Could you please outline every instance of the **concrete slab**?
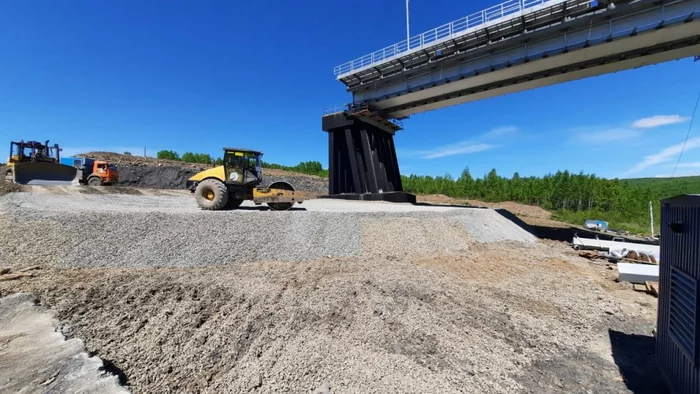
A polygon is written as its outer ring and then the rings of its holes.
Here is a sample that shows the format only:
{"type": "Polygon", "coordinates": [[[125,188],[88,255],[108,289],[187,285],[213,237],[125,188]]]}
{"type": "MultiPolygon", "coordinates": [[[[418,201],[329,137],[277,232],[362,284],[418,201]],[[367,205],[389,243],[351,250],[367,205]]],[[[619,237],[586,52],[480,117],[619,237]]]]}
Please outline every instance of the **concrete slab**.
{"type": "Polygon", "coordinates": [[[0,392],[27,393],[90,393],[125,394],[130,392],[119,384],[117,377],[102,370],[103,362],[97,357],[89,357],[85,351],[83,343],[80,339],[65,340],[63,335],[54,330],[55,321],[51,313],[35,305],[30,294],[15,294],[0,299],[0,392]]]}
{"type": "Polygon", "coordinates": [[[646,281],[659,282],[659,266],[657,265],[622,263],[618,263],[619,279],[621,281],[626,281],[632,283],[644,284],[646,281]]]}

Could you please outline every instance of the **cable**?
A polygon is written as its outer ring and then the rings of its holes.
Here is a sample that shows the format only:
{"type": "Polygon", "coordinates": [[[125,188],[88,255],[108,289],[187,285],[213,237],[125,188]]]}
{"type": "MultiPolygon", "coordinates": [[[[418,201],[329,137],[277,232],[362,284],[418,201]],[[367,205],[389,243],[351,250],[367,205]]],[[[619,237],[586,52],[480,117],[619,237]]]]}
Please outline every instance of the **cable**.
{"type": "Polygon", "coordinates": [[[687,134],[680,153],[675,167],[674,168],[671,178],[673,178],[682,156],[693,124],[698,107],[698,105],[700,102],[700,93],[699,91],[692,117],[691,118],[690,123],[687,134]]]}

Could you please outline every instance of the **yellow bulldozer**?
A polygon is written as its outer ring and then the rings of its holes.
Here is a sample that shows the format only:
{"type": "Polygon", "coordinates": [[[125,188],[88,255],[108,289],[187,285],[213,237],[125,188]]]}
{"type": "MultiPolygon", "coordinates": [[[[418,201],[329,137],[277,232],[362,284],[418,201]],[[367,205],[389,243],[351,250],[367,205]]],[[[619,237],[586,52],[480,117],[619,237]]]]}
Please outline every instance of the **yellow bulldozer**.
{"type": "Polygon", "coordinates": [[[60,153],[61,149],[57,144],[49,145],[49,141],[42,142],[36,141],[21,141],[17,142],[12,141],[10,147],[10,154],[7,164],[7,168],[4,175],[6,181],[20,184],[39,185],[55,185],[78,184],[76,177],[76,169],[70,166],[60,164],[60,153]]]}
{"type": "Polygon", "coordinates": [[[290,183],[279,181],[273,183],[267,187],[259,187],[263,183],[262,168],[262,152],[239,148],[224,148],[223,165],[197,173],[186,181],[186,186],[194,195],[197,203],[201,209],[208,210],[234,209],[238,207],[246,200],[252,200],[256,205],[267,204],[271,209],[281,211],[290,209],[294,204],[304,202],[295,193],[294,187],[290,183]]]}

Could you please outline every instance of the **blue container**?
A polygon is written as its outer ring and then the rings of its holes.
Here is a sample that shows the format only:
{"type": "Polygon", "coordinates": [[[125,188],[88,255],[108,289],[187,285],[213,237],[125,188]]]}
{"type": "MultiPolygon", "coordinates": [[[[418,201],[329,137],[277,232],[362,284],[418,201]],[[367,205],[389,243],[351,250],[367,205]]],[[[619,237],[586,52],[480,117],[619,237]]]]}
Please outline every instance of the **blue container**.
{"type": "Polygon", "coordinates": [[[608,230],[608,222],[600,220],[586,220],[585,223],[585,227],[591,229],[608,230]]]}
{"type": "Polygon", "coordinates": [[[66,165],[82,169],[86,168],[91,169],[93,165],[94,160],[88,158],[68,157],[62,157],[60,160],[60,164],[66,165]]]}

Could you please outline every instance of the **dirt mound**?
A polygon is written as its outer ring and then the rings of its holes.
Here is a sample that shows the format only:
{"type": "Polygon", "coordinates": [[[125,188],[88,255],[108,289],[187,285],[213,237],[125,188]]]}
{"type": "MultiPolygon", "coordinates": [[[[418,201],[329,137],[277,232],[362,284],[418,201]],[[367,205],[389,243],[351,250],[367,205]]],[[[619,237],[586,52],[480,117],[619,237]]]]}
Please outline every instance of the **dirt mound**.
{"type": "Polygon", "coordinates": [[[10,193],[15,192],[19,192],[24,191],[24,188],[20,185],[19,185],[12,183],[7,183],[3,181],[0,181],[0,196],[10,193]]]}
{"type": "Polygon", "coordinates": [[[8,166],[0,166],[0,196],[10,193],[15,192],[20,192],[26,190],[23,186],[12,183],[5,182],[5,173],[8,166]]]}
{"type": "Polygon", "coordinates": [[[508,201],[495,203],[489,203],[477,200],[460,199],[451,197],[441,194],[433,194],[429,195],[421,195],[417,196],[417,201],[434,204],[463,205],[467,205],[492,208],[503,208],[520,217],[525,217],[541,219],[547,219],[551,218],[551,213],[541,207],[508,201]]]}
{"type": "MultiPolygon", "coordinates": [[[[389,256],[366,259],[333,259],[296,263],[253,263],[222,267],[149,269],[46,269],[30,280],[0,283],[0,296],[20,290],[30,291],[39,296],[43,305],[53,307],[75,336],[85,340],[87,348],[119,369],[134,393],[171,392],[311,392],[324,385],[334,392],[474,393],[557,392],[628,392],[611,355],[607,329],[634,324],[636,334],[650,330],[654,321],[621,313],[614,298],[581,274],[580,269],[566,261],[557,253],[545,247],[521,248],[504,245],[496,247],[474,246],[468,256],[435,256],[429,259],[411,260],[389,256]]],[[[654,376],[640,369],[639,375],[654,376]]]]}
{"type": "MultiPolygon", "coordinates": [[[[169,160],[164,160],[148,157],[126,155],[110,152],[89,152],[76,156],[87,157],[97,160],[103,160],[115,164],[120,174],[120,179],[117,185],[142,188],[167,189],[184,189],[186,185],[186,180],[200,171],[213,167],[212,165],[200,164],[169,160]]],[[[274,169],[263,169],[264,180],[264,186],[279,181],[284,181],[293,185],[296,190],[305,192],[308,196],[328,193],[328,179],[320,177],[274,169]]]]}
{"type": "Polygon", "coordinates": [[[198,168],[178,166],[153,166],[122,164],[117,164],[116,166],[119,173],[119,186],[126,186],[144,188],[167,189],[184,189],[186,186],[186,182],[189,178],[202,170],[202,167],[198,168]]]}
{"type": "Polygon", "coordinates": [[[528,205],[509,201],[496,203],[486,203],[474,200],[469,200],[467,201],[470,205],[479,206],[485,206],[491,208],[503,208],[515,214],[520,217],[528,217],[542,219],[551,219],[551,212],[537,206],[528,205]]]}
{"type": "Polygon", "coordinates": [[[97,160],[109,161],[114,164],[129,165],[166,166],[173,166],[191,168],[209,168],[213,167],[212,165],[193,163],[188,163],[180,161],[159,159],[151,157],[147,157],[131,155],[127,155],[111,152],[88,152],[86,153],[75,155],[78,157],[85,157],[97,160]]]}

